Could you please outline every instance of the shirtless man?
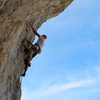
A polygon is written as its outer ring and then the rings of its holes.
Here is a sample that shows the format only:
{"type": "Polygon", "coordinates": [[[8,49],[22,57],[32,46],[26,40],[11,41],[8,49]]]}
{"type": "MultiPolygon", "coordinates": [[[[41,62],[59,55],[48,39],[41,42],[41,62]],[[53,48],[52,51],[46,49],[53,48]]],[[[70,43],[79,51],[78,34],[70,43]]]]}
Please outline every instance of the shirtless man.
{"type": "Polygon", "coordinates": [[[44,43],[44,42],[47,37],[45,34],[41,35],[35,31],[34,27],[30,24],[31,27],[33,32],[37,37],[38,35],[39,40],[38,38],[37,42],[33,45],[30,41],[31,47],[32,48],[28,49],[27,54],[27,58],[25,60],[25,68],[23,74],[22,72],[22,76],[25,76],[28,66],[30,66],[30,63],[32,59],[33,58],[38,54],[41,52],[41,48],[43,47],[44,43]]]}

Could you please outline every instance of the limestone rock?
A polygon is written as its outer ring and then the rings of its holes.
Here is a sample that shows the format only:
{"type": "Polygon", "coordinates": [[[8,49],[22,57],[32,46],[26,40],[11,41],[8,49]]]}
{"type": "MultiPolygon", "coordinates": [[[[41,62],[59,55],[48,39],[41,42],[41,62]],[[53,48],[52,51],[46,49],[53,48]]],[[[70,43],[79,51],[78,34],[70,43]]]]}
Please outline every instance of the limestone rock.
{"type": "Polygon", "coordinates": [[[31,22],[35,28],[37,30],[42,24],[44,22],[48,19],[56,16],[64,10],[73,0],[0,0],[0,100],[20,100],[21,94],[21,84],[20,79],[22,71],[24,64],[24,51],[23,42],[24,40],[28,40],[32,41],[34,40],[34,36],[31,29],[30,28],[27,24],[27,23],[31,22]]]}

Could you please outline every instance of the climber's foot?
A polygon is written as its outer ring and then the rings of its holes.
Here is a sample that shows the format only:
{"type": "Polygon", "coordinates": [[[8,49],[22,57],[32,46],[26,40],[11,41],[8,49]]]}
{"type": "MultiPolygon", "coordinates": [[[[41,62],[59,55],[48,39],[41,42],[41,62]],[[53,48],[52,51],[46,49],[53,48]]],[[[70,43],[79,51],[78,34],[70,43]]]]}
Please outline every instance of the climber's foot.
{"type": "Polygon", "coordinates": [[[24,73],[20,76],[25,77],[25,73],[24,73]]]}
{"type": "Polygon", "coordinates": [[[31,67],[31,64],[29,62],[28,67],[31,67]]]}

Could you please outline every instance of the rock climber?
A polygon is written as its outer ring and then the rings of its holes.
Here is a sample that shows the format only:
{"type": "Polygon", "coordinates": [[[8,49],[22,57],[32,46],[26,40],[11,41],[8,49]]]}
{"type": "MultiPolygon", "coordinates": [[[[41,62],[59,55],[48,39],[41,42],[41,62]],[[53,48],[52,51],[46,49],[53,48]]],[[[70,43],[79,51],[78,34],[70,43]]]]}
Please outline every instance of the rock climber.
{"type": "Polygon", "coordinates": [[[47,37],[45,34],[41,35],[37,32],[36,31],[32,25],[31,23],[30,25],[34,34],[39,38],[35,44],[33,45],[30,41],[29,43],[31,44],[31,48],[27,50],[27,55],[26,53],[27,56],[25,60],[25,64],[24,73],[23,71],[22,76],[25,76],[28,66],[30,66],[30,61],[31,63],[32,57],[33,59],[36,55],[41,53],[41,48],[43,47],[44,43],[44,42],[47,37]]]}

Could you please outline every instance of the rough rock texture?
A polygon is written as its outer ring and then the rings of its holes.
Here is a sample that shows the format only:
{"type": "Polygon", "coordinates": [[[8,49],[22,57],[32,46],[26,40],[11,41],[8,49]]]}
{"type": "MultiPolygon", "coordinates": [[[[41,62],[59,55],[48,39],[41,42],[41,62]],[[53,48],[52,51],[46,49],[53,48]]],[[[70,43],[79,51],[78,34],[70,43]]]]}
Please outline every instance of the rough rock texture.
{"type": "Polygon", "coordinates": [[[0,100],[20,100],[21,92],[21,84],[20,79],[22,71],[24,64],[24,56],[25,54],[23,49],[24,49],[22,42],[27,39],[28,40],[32,41],[34,40],[34,36],[31,29],[27,26],[27,23],[30,22],[34,25],[35,29],[38,29],[41,25],[44,22],[48,19],[56,16],[64,10],[73,0],[0,0],[0,100]]]}

